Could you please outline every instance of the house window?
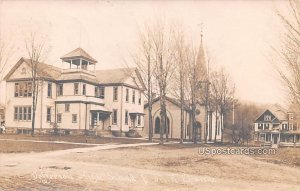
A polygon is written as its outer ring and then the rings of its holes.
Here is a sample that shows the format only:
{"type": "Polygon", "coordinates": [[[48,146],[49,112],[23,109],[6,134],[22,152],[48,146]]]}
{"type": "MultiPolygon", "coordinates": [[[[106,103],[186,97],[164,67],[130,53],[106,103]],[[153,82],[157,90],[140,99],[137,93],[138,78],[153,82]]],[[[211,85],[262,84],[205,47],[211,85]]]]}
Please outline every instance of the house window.
{"type": "Polygon", "coordinates": [[[117,101],[118,99],[118,87],[113,87],[113,101],[117,101]]]}
{"type": "Polygon", "coordinates": [[[112,118],[112,122],[113,124],[117,124],[118,120],[117,122],[117,110],[115,109],[114,108],[112,118]]]}
{"type": "Polygon", "coordinates": [[[293,124],[291,122],[289,125],[289,130],[293,130],[293,124]]]}
{"type": "Polygon", "coordinates": [[[137,117],[137,121],[139,127],[141,124],[141,116],[139,115],[137,117]]]}
{"type": "Polygon", "coordinates": [[[49,122],[51,122],[51,107],[47,107],[47,117],[46,121],[49,122]]]}
{"type": "Polygon", "coordinates": [[[128,111],[126,109],[125,114],[125,125],[128,125],[128,111]]]}
{"type": "Polygon", "coordinates": [[[72,123],[77,123],[77,114],[72,114],[72,123]]]}
{"type": "Polygon", "coordinates": [[[100,92],[99,87],[95,87],[95,91],[94,89],[95,93],[95,97],[100,97],[100,92]]]}
{"type": "Polygon", "coordinates": [[[135,103],[135,90],[133,90],[132,99],[132,103],[135,103]]]}
{"type": "Polygon", "coordinates": [[[271,115],[264,115],[264,121],[271,121],[271,115]]]}
{"type": "Polygon", "coordinates": [[[258,126],[258,130],[259,128],[261,131],[263,124],[260,124],[259,122],[258,126]]]}
{"type": "Polygon", "coordinates": [[[62,114],[57,114],[57,123],[61,123],[62,121],[62,114]]]}
{"type": "Polygon", "coordinates": [[[129,90],[130,89],[126,88],[126,102],[129,102],[129,90]]]}
{"type": "Polygon", "coordinates": [[[70,104],[65,104],[65,112],[69,112],[70,110],[70,104]]]}
{"type": "Polygon", "coordinates": [[[52,96],[52,83],[48,83],[47,94],[47,95],[50,99],[52,96]]]}
{"type": "Polygon", "coordinates": [[[74,83],[74,95],[78,95],[79,93],[79,83],[74,83]]]}
{"type": "Polygon", "coordinates": [[[139,92],[139,97],[138,104],[141,105],[141,92],[139,92]]]}
{"type": "Polygon", "coordinates": [[[15,107],[14,110],[14,120],[21,121],[30,121],[31,119],[31,106],[25,106],[20,107],[15,107]]]}
{"type": "Polygon", "coordinates": [[[19,116],[18,120],[22,121],[23,119],[23,107],[19,107],[19,116]]]}
{"type": "Polygon", "coordinates": [[[85,95],[86,95],[86,84],[83,84],[82,94],[85,95]]]}
{"type": "Polygon", "coordinates": [[[27,115],[28,115],[27,111],[27,107],[24,107],[23,110],[23,120],[27,121],[25,120],[27,120],[27,115]]]}
{"type": "Polygon", "coordinates": [[[264,130],[269,130],[269,124],[264,124],[264,130]]]}
{"type": "Polygon", "coordinates": [[[57,89],[57,94],[58,96],[62,96],[63,94],[63,84],[58,84],[57,89]]]}
{"type": "Polygon", "coordinates": [[[103,99],[105,98],[105,87],[99,87],[100,94],[100,98],[103,99]]]}
{"type": "Polygon", "coordinates": [[[32,82],[18,82],[20,83],[15,83],[15,91],[14,96],[17,97],[31,97],[32,95],[32,82]]]}

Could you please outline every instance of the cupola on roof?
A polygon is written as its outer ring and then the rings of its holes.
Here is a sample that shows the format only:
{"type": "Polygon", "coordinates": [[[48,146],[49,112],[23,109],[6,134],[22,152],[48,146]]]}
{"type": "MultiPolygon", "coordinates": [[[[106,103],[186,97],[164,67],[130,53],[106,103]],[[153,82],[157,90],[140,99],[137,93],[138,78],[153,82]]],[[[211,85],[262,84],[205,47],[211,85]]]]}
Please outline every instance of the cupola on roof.
{"type": "Polygon", "coordinates": [[[88,61],[93,64],[97,63],[97,61],[84,50],[82,48],[78,48],[74,50],[61,57],[62,60],[65,61],[66,61],[78,58],[82,58],[88,61]]]}

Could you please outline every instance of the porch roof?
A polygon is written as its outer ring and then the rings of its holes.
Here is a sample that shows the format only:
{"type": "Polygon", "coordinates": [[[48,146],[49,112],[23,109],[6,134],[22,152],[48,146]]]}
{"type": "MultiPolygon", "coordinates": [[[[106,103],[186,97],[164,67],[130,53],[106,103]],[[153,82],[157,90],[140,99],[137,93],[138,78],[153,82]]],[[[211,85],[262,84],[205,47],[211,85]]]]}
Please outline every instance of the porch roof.
{"type": "Polygon", "coordinates": [[[112,112],[110,111],[106,108],[104,106],[98,105],[91,105],[90,111],[100,111],[110,113],[112,112]]]}
{"type": "Polygon", "coordinates": [[[129,115],[145,115],[145,113],[139,112],[129,112],[129,115]]]}

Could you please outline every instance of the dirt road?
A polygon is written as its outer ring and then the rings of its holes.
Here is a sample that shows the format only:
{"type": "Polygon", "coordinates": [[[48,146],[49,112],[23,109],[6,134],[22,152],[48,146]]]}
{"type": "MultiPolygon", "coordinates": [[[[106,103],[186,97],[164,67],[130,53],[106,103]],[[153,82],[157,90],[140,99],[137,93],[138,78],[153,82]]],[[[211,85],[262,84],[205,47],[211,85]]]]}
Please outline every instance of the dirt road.
{"type": "Polygon", "coordinates": [[[0,154],[0,189],[7,190],[25,189],[36,190],[111,190],[206,190],[292,190],[296,191],[300,189],[300,169],[262,162],[246,156],[221,156],[210,158],[199,156],[196,148],[184,149],[175,149],[169,150],[156,145],[148,145],[146,142],[141,144],[113,145],[109,144],[93,147],[38,153],[22,153],[0,154]]]}

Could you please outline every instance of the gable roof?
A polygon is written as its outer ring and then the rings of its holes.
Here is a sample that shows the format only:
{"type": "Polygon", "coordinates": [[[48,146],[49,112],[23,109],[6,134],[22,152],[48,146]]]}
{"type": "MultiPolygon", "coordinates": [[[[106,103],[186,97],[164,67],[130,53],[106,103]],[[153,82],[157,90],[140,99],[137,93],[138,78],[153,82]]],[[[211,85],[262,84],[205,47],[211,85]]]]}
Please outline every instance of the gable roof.
{"type": "MultiPolygon", "coordinates": [[[[57,67],[47,64],[40,62],[37,65],[37,73],[39,76],[43,76],[43,78],[52,79],[57,79],[61,74],[61,69],[57,67]]],[[[23,62],[27,64],[30,68],[32,60],[31,59],[27,59],[22,57],[9,72],[4,78],[4,80],[7,80],[15,71],[15,70],[19,68],[23,62]]]]}
{"type": "MultiPolygon", "coordinates": [[[[136,74],[140,81],[142,86],[142,89],[145,89],[145,86],[139,72],[138,72],[137,68],[120,68],[116,69],[100,70],[98,70],[96,72],[96,77],[99,83],[102,84],[118,84],[125,83],[127,79],[128,79],[135,74],[136,74]]],[[[138,88],[138,84],[135,82],[137,86],[138,88]]]]}
{"type": "MultiPolygon", "coordinates": [[[[166,100],[170,102],[176,106],[179,107],[181,107],[181,104],[179,100],[172,98],[171,98],[167,96],[166,95],[166,100]]],[[[191,111],[191,109],[186,102],[184,105],[184,110],[189,111],[191,111]]],[[[156,102],[160,101],[160,97],[157,97],[152,100],[152,104],[156,103],[156,102]]],[[[147,108],[149,106],[149,102],[147,102],[144,106],[144,108],[147,108]]]]}
{"type": "Polygon", "coordinates": [[[281,123],[279,122],[288,120],[287,113],[287,112],[284,108],[277,104],[274,105],[270,106],[269,107],[269,108],[264,111],[255,121],[255,123],[261,122],[265,122],[264,117],[264,115],[271,115],[271,122],[274,123],[281,123]]]}
{"type": "Polygon", "coordinates": [[[79,58],[81,57],[86,59],[92,63],[97,63],[97,61],[84,50],[81,48],[76,48],[76,49],[72,51],[61,57],[62,61],[63,60],[74,58],[79,58]]]}

